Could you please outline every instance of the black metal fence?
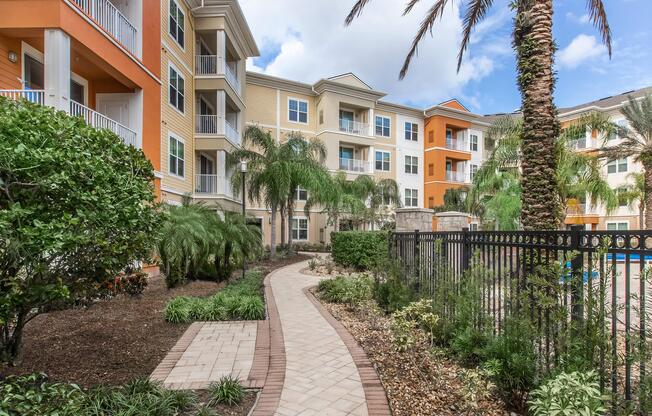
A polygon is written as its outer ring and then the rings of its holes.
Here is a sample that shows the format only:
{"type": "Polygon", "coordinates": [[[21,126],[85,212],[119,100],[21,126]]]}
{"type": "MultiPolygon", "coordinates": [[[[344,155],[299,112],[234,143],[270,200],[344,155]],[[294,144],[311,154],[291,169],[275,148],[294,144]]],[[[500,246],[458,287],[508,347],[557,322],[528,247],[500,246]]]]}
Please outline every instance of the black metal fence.
{"type": "Polygon", "coordinates": [[[506,232],[496,231],[424,232],[393,233],[390,248],[392,256],[397,258],[404,269],[405,283],[421,294],[440,299],[440,313],[443,320],[455,320],[458,314],[454,300],[471,280],[475,282],[478,296],[473,319],[489,333],[500,334],[510,316],[520,313],[528,316],[536,329],[536,349],[541,372],[551,371],[569,347],[568,335],[586,345],[585,353],[591,357],[600,373],[600,386],[603,392],[611,394],[613,415],[627,410],[645,414],[651,392],[652,378],[648,373],[652,346],[646,331],[652,320],[650,313],[652,294],[648,280],[652,266],[652,231],[587,231],[580,227],[572,227],[570,231],[506,232]]]}

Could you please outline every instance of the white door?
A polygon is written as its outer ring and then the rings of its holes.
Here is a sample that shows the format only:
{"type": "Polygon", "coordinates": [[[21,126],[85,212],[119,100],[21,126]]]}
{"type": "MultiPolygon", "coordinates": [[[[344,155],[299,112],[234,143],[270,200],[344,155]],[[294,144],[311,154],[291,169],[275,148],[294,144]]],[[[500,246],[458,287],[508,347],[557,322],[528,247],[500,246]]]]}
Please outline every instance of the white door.
{"type": "Polygon", "coordinates": [[[131,127],[132,124],[130,118],[129,98],[130,94],[96,94],[96,111],[117,122],[127,127],[131,127]]]}

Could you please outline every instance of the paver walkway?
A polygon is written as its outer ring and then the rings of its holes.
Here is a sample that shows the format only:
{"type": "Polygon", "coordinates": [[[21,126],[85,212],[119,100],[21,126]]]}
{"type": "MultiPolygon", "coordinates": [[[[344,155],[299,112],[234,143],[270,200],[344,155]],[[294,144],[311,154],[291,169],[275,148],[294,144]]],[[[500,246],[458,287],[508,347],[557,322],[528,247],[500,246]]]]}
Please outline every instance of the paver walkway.
{"type": "Polygon", "coordinates": [[[286,372],[279,404],[275,414],[282,415],[368,415],[364,389],[357,367],[348,349],[336,331],[304,293],[304,288],[317,284],[321,278],[302,274],[298,271],[307,266],[306,262],[288,266],[276,272],[271,276],[270,283],[281,323],[286,356],[286,372]]]}

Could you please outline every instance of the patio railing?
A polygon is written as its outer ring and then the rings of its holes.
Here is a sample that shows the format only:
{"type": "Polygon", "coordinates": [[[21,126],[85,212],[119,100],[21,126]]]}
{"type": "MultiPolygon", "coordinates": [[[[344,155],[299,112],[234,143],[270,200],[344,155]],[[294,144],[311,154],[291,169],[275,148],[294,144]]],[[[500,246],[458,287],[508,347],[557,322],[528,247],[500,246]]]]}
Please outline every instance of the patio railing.
{"type": "Polygon", "coordinates": [[[71,0],[75,5],[96,22],[132,54],[137,55],[137,30],[133,24],[108,0],[71,0]]]}
{"type": "Polygon", "coordinates": [[[509,317],[525,317],[534,328],[534,346],[537,356],[537,371],[543,376],[552,372],[565,354],[576,354],[569,350],[568,338],[560,338],[564,333],[582,342],[583,351],[591,351],[590,363],[599,370],[601,390],[611,396],[611,411],[614,415],[627,408],[637,409],[642,414],[650,414],[641,395],[648,394],[643,386],[649,382],[650,359],[650,337],[647,332],[652,320],[650,313],[652,292],[648,281],[652,263],[652,230],[638,231],[586,231],[580,226],[574,226],[568,231],[515,232],[483,231],[393,233],[390,246],[390,257],[399,259],[405,283],[418,293],[432,297],[435,305],[443,305],[436,310],[443,322],[454,322],[462,311],[469,314],[469,308],[456,307],[455,298],[465,291],[474,299],[470,308],[473,326],[493,335],[502,334],[509,317]],[[594,338],[582,337],[584,333],[593,334],[594,338]]]}
{"type": "Polygon", "coordinates": [[[92,127],[100,129],[108,129],[120,137],[125,144],[138,147],[137,133],[133,130],[81,104],[74,101],[70,101],[70,113],[72,116],[81,117],[92,127]]]}
{"type": "Polygon", "coordinates": [[[44,105],[44,90],[0,90],[0,96],[4,96],[13,100],[25,99],[36,104],[44,105]]]}

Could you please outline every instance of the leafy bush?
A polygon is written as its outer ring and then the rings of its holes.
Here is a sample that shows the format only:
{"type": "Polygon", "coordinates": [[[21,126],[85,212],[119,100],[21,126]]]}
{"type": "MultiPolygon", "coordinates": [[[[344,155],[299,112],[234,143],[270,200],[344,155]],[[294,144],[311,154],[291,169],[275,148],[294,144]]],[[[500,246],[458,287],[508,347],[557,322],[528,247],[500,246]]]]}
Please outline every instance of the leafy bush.
{"type": "Polygon", "coordinates": [[[414,295],[410,289],[397,277],[392,276],[388,276],[384,281],[376,283],[374,287],[374,298],[380,307],[388,313],[392,313],[406,306],[414,299],[414,295]]]}
{"type": "Polygon", "coordinates": [[[0,255],[3,267],[0,319],[0,360],[13,361],[19,352],[24,325],[36,315],[52,308],[71,304],[105,294],[108,283],[136,261],[148,259],[153,241],[160,227],[160,216],[154,190],[154,168],[142,150],[124,144],[118,136],[106,129],[98,130],[87,125],[81,118],[71,117],[50,107],[36,105],[25,100],[15,102],[2,97],[0,101],[0,184],[3,196],[0,200],[0,255]]]}
{"type": "Polygon", "coordinates": [[[428,299],[423,299],[411,303],[402,309],[393,313],[390,328],[392,332],[394,342],[399,351],[406,351],[414,345],[416,339],[413,332],[418,329],[423,331],[429,337],[432,345],[432,335],[438,325],[439,317],[432,312],[432,302],[428,299]]]}
{"type": "Polygon", "coordinates": [[[466,325],[460,329],[455,331],[450,346],[452,351],[458,359],[467,365],[477,365],[480,361],[488,341],[488,338],[483,331],[478,329],[472,325],[466,325]]]}
{"type": "Polygon", "coordinates": [[[52,414],[56,413],[63,416],[79,414],[84,402],[84,393],[79,387],[73,384],[48,383],[45,374],[33,374],[19,377],[11,376],[0,382],[0,414],[35,416],[52,414]]]}
{"type": "Polygon", "coordinates": [[[382,231],[346,231],[331,233],[332,249],[332,256],[335,262],[346,267],[353,267],[359,270],[372,269],[383,262],[387,257],[388,249],[389,233],[382,231]]]}
{"type": "Polygon", "coordinates": [[[210,398],[209,404],[219,404],[221,403],[231,405],[239,404],[243,399],[245,394],[244,389],[237,378],[234,378],[230,376],[224,376],[216,383],[211,384],[208,389],[209,390],[210,398]]]}
{"type": "Polygon", "coordinates": [[[320,281],[318,287],[318,291],[321,297],[328,302],[347,304],[351,306],[355,306],[360,304],[365,301],[372,299],[373,291],[373,280],[366,276],[361,276],[347,277],[339,276],[333,279],[325,279],[320,281]]]}
{"type": "Polygon", "coordinates": [[[462,397],[464,398],[467,408],[475,413],[479,410],[479,402],[488,398],[491,394],[495,387],[488,378],[485,371],[474,369],[465,369],[458,375],[462,382],[462,397]]]}
{"type": "Polygon", "coordinates": [[[596,416],[606,414],[605,399],[600,393],[597,374],[595,371],[585,372],[562,373],[531,392],[531,399],[528,403],[530,412],[535,416],[552,415],[566,416],[577,415],[596,416]]]}
{"type": "Polygon", "coordinates": [[[249,271],[244,278],[231,283],[214,295],[209,297],[176,297],[169,301],[164,311],[164,320],[173,323],[184,323],[194,321],[250,320],[259,320],[265,318],[265,306],[261,291],[263,276],[259,271],[249,271]]]}

